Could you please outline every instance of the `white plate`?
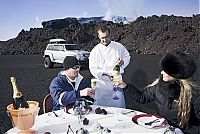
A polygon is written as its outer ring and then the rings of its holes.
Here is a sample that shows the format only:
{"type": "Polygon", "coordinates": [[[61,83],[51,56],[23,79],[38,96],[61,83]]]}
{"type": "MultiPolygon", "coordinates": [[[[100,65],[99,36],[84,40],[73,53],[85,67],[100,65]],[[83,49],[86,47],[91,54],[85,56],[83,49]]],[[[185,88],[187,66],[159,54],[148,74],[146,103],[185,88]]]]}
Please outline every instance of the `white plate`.
{"type": "Polygon", "coordinates": [[[148,114],[139,114],[141,115],[137,115],[132,118],[132,121],[137,124],[147,128],[156,128],[165,127],[167,125],[167,121],[163,118],[156,115],[148,114]],[[154,123],[151,123],[152,122],[154,123]]]}

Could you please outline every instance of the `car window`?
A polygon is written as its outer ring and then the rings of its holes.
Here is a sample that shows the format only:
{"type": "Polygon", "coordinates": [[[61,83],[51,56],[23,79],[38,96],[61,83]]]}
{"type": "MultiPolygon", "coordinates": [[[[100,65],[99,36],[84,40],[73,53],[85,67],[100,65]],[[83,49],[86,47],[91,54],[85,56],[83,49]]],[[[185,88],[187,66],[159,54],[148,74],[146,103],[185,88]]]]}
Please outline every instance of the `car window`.
{"type": "Polygon", "coordinates": [[[47,50],[54,50],[54,45],[48,45],[47,50]]]}
{"type": "Polygon", "coordinates": [[[63,45],[55,45],[56,48],[54,48],[58,51],[64,51],[64,49],[63,45]]]}
{"type": "Polygon", "coordinates": [[[59,49],[61,50],[59,51],[64,51],[64,46],[62,44],[59,49]]]}
{"type": "Polygon", "coordinates": [[[49,45],[47,49],[47,50],[60,51],[64,51],[64,46],[62,45],[49,45]]]}
{"type": "Polygon", "coordinates": [[[80,50],[79,46],[77,45],[65,45],[66,50],[80,50]]]}
{"type": "Polygon", "coordinates": [[[56,41],[58,42],[54,41],[56,42],[50,42],[50,44],[66,44],[68,42],[64,41],[56,41]]]}

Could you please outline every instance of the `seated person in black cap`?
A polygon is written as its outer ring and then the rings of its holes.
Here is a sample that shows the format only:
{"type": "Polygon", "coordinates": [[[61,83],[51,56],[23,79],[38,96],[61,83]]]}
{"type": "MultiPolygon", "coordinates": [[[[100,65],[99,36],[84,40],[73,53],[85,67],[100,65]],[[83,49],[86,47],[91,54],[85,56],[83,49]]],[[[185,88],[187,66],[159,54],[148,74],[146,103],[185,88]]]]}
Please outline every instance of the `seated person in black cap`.
{"type": "Polygon", "coordinates": [[[63,68],[64,70],[59,72],[57,77],[54,78],[51,83],[49,89],[50,89],[50,93],[53,99],[53,111],[56,110],[62,109],[64,107],[72,107],[76,100],[77,99],[81,97],[85,98],[88,102],[89,104],[93,104],[94,100],[91,96],[95,95],[94,94],[94,89],[90,88],[89,89],[89,85],[83,77],[79,74],[80,68],[79,62],[78,61],[76,57],[72,56],[69,56],[65,58],[63,64],[63,68]]]}
{"type": "Polygon", "coordinates": [[[140,103],[146,103],[150,102],[155,101],[157,114],[166,119],[170,125],[180,128],[185,134],[200,134],[200,92],[193,83],[186,79],[190,78],[194,73],[196,69],[196,66],[192,58],[188,55],[184,53],[178,52],[169,52],[160,60],[160,65],[162,69],[160,78],[159,78],[142,90],[138,90],[134,85],[121,82],[118,86],[122,88],[125,88],[125,92],[132,95],[130,97],[140,103]]]}

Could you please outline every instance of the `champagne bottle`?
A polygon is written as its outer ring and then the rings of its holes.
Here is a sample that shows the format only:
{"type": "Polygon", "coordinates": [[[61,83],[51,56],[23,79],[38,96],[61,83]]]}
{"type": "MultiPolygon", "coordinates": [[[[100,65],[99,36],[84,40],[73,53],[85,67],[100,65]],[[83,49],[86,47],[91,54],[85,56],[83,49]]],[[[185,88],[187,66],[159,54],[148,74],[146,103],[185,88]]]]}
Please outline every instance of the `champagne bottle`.
{"type": "MultiPolygon", "coordinates": [[[[117,63],[116,63],[113,69],[114,76],[115,75],[120,75],[120,65],[117,63]]],[[[120,59],[121,58],[118,58],[118,62],[120,59]]]]}
{"type": "Polygon", "coordinates": [[[120,80],[120,65],[116,64],[114,68],[113,69],[113,81],[114,85],[117,85],[120,80]]]}
{"type": "Polygon", "coordinates": [[[27,102],[24,98],[21,92],[17,86],[15,77],[11,77],[11,81],[13,89],[13,107],[14,109],[29,108],[29,106],[27,102]]]}
{"type": "Polygon", "coordinates": [[[113,72],[114,70],[117,74],[118,76],[120,73],[120,67],[117,63],[113,69],[113,72]]]}

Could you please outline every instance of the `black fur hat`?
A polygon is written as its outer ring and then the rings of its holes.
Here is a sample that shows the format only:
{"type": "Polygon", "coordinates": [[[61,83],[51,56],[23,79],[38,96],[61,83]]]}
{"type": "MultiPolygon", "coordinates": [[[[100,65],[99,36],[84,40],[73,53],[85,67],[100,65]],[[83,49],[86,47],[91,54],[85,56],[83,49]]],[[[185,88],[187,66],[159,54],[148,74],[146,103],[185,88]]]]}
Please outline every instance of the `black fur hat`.
{"type": "Polygon", "coordinates": [[[194,60],[188,55],[184,53],[176,51],[177,52],[169,52],[165,55],[163,57],[160,62],[160,65],[162,69],[163,70],[169,75],[175,78],[180,79],[186,79],[192,76],[196,70],[196,66],[194,60]]]}

